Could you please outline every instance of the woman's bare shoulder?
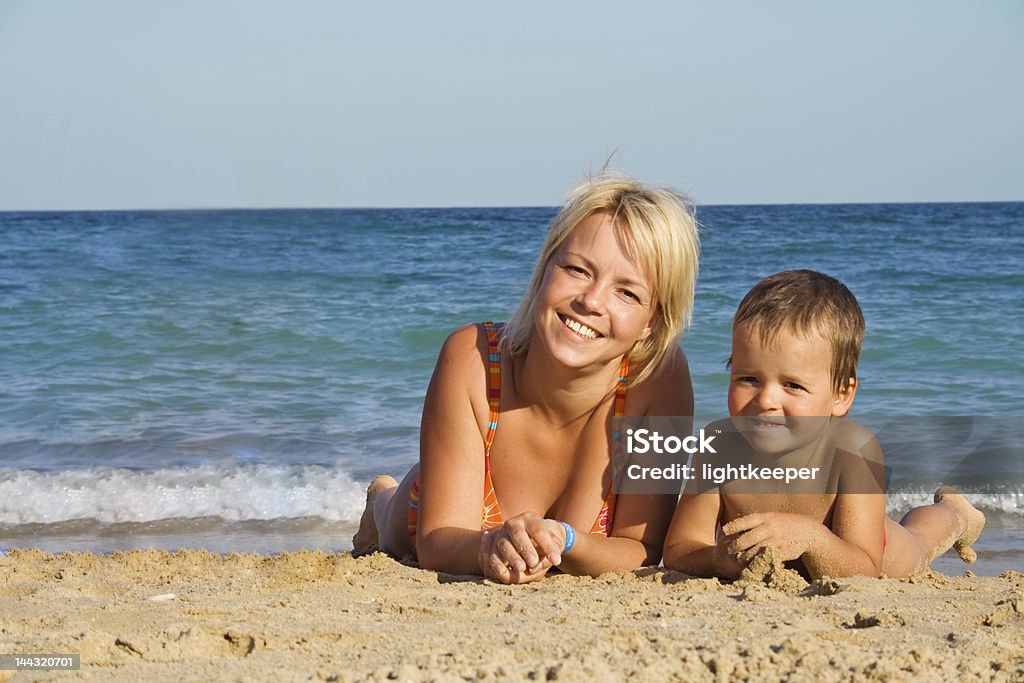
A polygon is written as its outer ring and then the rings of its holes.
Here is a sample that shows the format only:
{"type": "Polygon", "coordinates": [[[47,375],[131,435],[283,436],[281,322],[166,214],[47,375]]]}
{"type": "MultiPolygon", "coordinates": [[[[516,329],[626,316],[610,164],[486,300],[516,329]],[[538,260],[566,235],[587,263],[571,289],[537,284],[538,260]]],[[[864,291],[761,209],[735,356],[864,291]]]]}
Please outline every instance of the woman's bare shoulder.
{"type": "Polygon", "coordinates": [[[470,408],[477,423],[485,420],[487,415],[487,373],[486,369],[487,335],[481,324],[467,324],[453,331],[445,340],[439,353],[424,405],[424,425],[452,424],[466,407],[470,408]]]}
{"type": "Polygon", "coordinates": [[[441,348],[437,365],[445,365],[462,370],[483,369],[483,362],[487,349],[487,336],[482,324],[476,323],[469,323],[458,328],[448,335],[441,348]]]}
{"type": "Polygon", "coordinates": [[[487,361],[488,345],[486,332],[482,324],[467,324],[453,331],[443,343],[434,369],[431,384],[433,390],[427,398],[458,402],[468,399],[475,413],[486,413],[487,387],[487,361]]]}
{"type": "Polygon", "coordinates": [[[677,345],[665,361],[646,381],[635,387],[630,387],[631,408],[635,406],[640,411],[631,414],[670,415],[693,415],[693,389],[687,360],[684,351],[677,345]]]}

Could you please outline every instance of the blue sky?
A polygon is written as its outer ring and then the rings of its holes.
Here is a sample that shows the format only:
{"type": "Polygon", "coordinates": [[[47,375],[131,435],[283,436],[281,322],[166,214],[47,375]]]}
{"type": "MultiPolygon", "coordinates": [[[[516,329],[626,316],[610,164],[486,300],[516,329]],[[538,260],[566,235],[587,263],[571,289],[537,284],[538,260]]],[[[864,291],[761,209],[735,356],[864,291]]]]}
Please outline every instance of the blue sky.
{"type": "Polygon", "coordinates": [[[704,204],[747,203],[1023,200],[1024,188],[1024,3],[1014,0],[969,3],[944,1],[781,2],[401,2],[54,0],[0,0],[0,210],[215,207],[552,205],[614,152],[613,166],[649,182],[671,185],[704,204]]]}

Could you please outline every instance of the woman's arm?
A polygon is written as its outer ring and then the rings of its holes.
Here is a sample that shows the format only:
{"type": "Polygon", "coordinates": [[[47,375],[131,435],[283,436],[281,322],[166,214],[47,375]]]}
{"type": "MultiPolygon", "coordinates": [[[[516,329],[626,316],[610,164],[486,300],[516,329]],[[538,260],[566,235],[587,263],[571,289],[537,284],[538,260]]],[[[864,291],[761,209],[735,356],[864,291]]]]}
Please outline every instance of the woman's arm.
{"type": "Polygon", "coordinates": [[[632,570],[647,565],[655,565],[660,561],[663,542],[675,502],[675,496],[662,494],[626,494],[619,497],[616,504],[615,517],[611,534],[607,537],[590,534],[583,530],[577,530],[576,542],[571,551],[562,555],[559,569],[570,574],[596,576],[609,571],[632,570]]]}
{"type": "MultiPolygon", "coordinates": [[[[573,549],[562,556],[560,570],[573,574],[598,575],[607,571],[630,570],[646,565],[656,565],[661,559],[663,546],[676,501],[676,494],[624,494],[617,497],[612,529],[607,538],[587,534],[585,529],[577,529],[577,541],[573,549]]],[[[685,354],[678,346],[666,365],[635,390],[631,389],[626,408],[627,415],[671,416],[691,416],[695,413],[692,383],[685,354]]]]}
{"type": "Polygon", "coordinates": [[[420,504],[416,543],[419,564],[424,568],[458,574],[481,574],[479,559],[482,535],[480,528],[484,473],[484,447],[481,426],[488,420],[486,397],[481,388],[486,386],[486,337],[478,325],[467,325],[453,332],[443,345],[425,397],[420,433],[420,504]]]}

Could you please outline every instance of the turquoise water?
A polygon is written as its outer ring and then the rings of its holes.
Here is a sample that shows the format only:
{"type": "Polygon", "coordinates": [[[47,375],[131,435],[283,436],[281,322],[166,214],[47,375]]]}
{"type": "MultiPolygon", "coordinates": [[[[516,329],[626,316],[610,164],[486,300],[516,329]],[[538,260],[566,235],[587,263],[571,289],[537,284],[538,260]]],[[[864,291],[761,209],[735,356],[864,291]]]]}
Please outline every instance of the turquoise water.
{"type": "MultiPolygon", "coordinates": [[[[0,546],[35,545],[49,549],[202,546],[217,550],[277,550],[301,547],[345,548],[358,516],[367,480],[380,471],[400,476],[416,458],[419,409],[437,350],[447,333],[464,322],[507,318],[518,302],[554,208],[498,209],[0,213],[0,546]]],[[[860,299],[868,324],[855,412],[863,416],[1023,416],[1024,361],[1019,340],[1024,332],[1024,203],[1001,204],[746,206],[701,208],[703,257],[693,324],[683,340],[693,371],[699,413],[723,413],[730,318],[740,298],[760,277],[799,266],[823,270],[843,280],[860,299]]],[[[1024,546],[1024,488],[1003,486],[1007,469],[1021,471],[1020,450],[974,492],[994,521],[976,572],[1020,565],[1024,546]]],[[[894,515],[924,500],[924,492],[906,489],[891,495],[894,515]]]]}

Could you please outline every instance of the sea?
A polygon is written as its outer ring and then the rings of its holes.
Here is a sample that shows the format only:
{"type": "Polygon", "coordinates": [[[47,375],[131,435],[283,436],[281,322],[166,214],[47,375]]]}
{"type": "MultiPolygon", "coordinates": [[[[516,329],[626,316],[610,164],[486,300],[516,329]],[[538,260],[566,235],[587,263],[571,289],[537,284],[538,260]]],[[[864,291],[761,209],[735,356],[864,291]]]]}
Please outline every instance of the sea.
{"type": "MultiPolygon", "coordinates": [[[[369,480],[379,472],[401,477],[417,459],[420,410],[437,352],[446,335],[465,322],[508,319],[521,297],[556,207],[508,208],[141,211],[0,213],[0,549],[35,546],[52,552],[199,547],[222,553],[349,549],[369,480]]],[[[731,317],[744,293],[762,277],[781,270],[810,267],[847,283],[862,305],[868,325],[852,418],[887,426],[910,424],[933,438],[892,447],[902,455],[890,468],[889,513],[897,518],[913,506],[930,502],[932,483],[957,483],[990,519],[971,570],[985,576],[1024,566],[1024,203],[698,206],[703,251],[692,322],[681,341],[690,362],[699,416],[724,416],[731,317]]],[[[956,575],[969,568],[951,554],[938,559],[935,568],[956,575]]]]}

